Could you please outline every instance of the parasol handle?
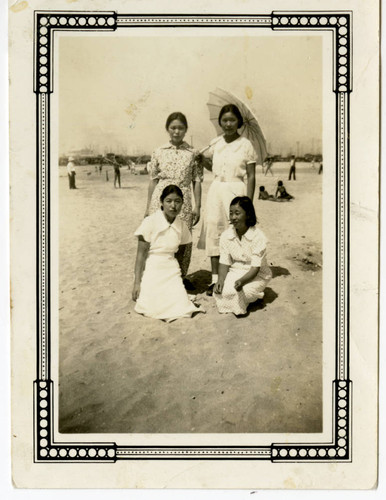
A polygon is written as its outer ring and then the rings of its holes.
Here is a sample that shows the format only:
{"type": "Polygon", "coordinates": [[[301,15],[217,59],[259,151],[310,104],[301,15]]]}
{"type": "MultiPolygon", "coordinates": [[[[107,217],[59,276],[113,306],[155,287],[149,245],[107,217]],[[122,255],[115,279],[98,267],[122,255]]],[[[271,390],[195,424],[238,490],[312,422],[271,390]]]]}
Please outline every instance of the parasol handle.
{"type": "Polygon", "coordinates": [[[210,148],[210,145],[209,145],[205,147],[198,152],[201,154],[202,154],[210,148]]]}
{"type": "Polygon", "coordinates": [[[213,145],[217,143],[223,136],[223,134],[219,135],[221,136],[218,136],[216,140],[209,145],[200,150],[199,153],[202,154],[206,151],[213,145]]]}

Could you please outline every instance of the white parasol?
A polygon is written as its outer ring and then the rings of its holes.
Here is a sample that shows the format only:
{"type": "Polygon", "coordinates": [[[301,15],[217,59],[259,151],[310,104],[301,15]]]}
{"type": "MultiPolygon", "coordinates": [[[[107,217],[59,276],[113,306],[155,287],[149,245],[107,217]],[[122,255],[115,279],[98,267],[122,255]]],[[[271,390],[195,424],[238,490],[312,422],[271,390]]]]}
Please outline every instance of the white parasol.
{"type": "Polygon", "coordinates": [[[262,164],[267,155],[266,140],[255,116],[245,103],[231,93],[220,88],[216,88],[215,90],[209,93],[209,101],[207,104],[209,111],[211,123],[215,126],[217,133],[222,135],[223,132],[218,122],[219,113],[222,107],[227,104],[235,104],[239,109],[244,120],[244,124],[239,132],[243,136],[250,140],[257,154],[257,164],[262,164]]]}

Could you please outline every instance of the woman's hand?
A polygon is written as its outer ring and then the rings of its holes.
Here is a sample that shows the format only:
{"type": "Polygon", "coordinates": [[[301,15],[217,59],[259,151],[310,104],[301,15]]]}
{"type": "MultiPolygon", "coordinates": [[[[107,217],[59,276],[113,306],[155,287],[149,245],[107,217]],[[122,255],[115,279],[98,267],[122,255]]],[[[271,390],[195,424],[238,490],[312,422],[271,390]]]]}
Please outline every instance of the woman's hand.
{"type": "Polygon", "coordinates": [[[199,222],[200,218],[200,209],[195,208],[192,212],[193,218],[193,226],[194,226],[199,222]]]}
{"type": "Polygon", "coordinates": [[[221,294],[223,289],[224,283],[224,282],[219,280],[215,285],[214,288],[214,293],[221,294]]]}
{"type": "Polygon", "coordinates": [[[132,300],[136,302],[139,296],[140,292],[140,284],[136,283],[135,282],[132,291],[132,300]]]}
{"type": "Polygon", "coordinates": [[[234,287],[236,291],[241,291],[243,287],[243,282],[240,280],[236,280],[234,284],[234,287]]]}

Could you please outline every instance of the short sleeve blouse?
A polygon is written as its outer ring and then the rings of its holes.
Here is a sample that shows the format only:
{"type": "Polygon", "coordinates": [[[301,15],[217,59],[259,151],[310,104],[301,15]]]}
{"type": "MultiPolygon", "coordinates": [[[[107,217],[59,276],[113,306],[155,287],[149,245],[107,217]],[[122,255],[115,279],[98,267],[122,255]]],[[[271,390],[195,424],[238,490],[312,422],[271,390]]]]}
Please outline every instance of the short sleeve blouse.
{"type": "Polygon", "coordinates": [[[150,161],[147,166],[150,178],[153,180],[158,179],[169,179],[180,186],[189,186],[194,181],[202,182],[203,178],[203,166],[197,160],[197,153],[188,143],[184,142],[177,147],[170,143],[168,143],[156,149],[153,153],[150,161]]]}
{"type": "Polygon", "coordinates": [[[180,245],[188,244],[192,241],[190,232],[184,221],[177,217],[172,224],[167,221],[162,211],[158,209],[158,211],[145,218],[135,232],[135,236],[142,236],[146,242],[150,243],[150,253],[175,253],[180,245]]]}
{"type": "Polygon", "coordinates": [[[240,240],[234,228],[232,227],[223,232],[220,238],[220,263],[230,266],[241,267],[247,266],[256,267],[261,267],[266,265],[266,249],[267,241],[263,232],[255,226],[251,226],[240,240]]]}
{"type": "Polygon", "coordinates": [[[228,144],[223,137],[214,139],[211,144],[206,156],[212,157],[213,161],[212,171],[215,177],[222,177],[222,180],[229,181],[237,179],[243,180],[246,175],[247,169],[247,164],[257,163],[257,156],[251,142],[241,135],[240,137],[228,144]]]}

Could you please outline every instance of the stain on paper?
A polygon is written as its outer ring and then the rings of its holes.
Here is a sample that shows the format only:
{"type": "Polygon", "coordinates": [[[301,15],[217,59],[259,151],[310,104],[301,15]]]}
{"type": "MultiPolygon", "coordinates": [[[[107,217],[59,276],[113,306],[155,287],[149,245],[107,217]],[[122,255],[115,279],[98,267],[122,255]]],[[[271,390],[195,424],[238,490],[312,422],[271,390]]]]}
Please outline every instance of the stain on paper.
{"type": "Polygon", "coordinates": [[[10,10],[15,13],[22,11],[28,7],[28,2],[26,1],[16,1],[10,8],[10,10]]]}
{"type": "Polygon", "coordinates": [[[271,392],[275,392],[278,391],[281,384],[281,377],[275,377],[271,383],[270,390],[271,388],[271,392]]]}
{"type": "Polygon", "coordinates": [[[296,484],[293,478],[291,477],[290,477],[285,480],[284,481],[284,487],[287,489],[296,489],[296,484]]]}
{"type": "Polygon", "coordinates": [[[245,89],[245,93],[247,98],[250,99],[252,98],[253,94],[253,93],[252,89],[248,86],[246,86],[245,89]]]}
{"type": "Polygon", "coordinates": [[[148,91],[139,98],[136,103],[132,103],[127,106],[124,110],[124,111],[131,119],[131,123],[129,124],[129,128],[134,128],[135,126],[135,118],[137,117],[138,113],[146,102],[150,95],[150,91],[148,91]]]}

